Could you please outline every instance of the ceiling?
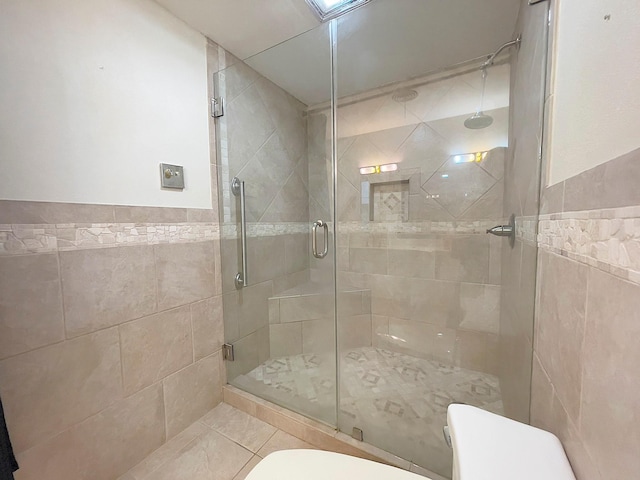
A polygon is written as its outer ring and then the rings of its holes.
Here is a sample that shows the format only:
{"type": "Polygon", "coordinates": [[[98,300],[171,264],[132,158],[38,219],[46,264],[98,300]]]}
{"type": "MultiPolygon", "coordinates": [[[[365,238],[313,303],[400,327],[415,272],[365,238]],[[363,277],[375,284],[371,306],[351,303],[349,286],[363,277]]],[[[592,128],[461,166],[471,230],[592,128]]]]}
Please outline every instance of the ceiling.
{"type": "Polygon", "coordinates": [[[155,0],[189,25],[222,46],[241,59],[245,59],[317,26],[319,22],[308,7],[304,0],[155,0]]]}
{"type": "MultiPolygon", "coordinates": [[[[344,97],[438,70],[489,54],[513,38],[520,2],[512,0],[374,0],[369,4],[339,18],[337,32],[338,97],[344,97]]],[[[319,24],[303,0],[155,0],[187,23],[224,47],[307,105],[315,105],[330,99],[330,60],[328,24],[319,24]]]]}

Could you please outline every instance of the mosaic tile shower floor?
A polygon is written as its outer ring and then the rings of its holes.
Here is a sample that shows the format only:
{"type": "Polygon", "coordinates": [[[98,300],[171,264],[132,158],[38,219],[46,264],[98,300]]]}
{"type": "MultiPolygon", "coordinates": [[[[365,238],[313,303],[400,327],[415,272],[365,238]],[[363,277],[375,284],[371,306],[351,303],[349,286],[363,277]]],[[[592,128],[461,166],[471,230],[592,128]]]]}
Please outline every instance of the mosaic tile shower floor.
{"type": "MultiPolygon", "coordinates": [[[[373,347],[363,347],[345,351],[341,356],[341,386],[340,425],[343,432],[351,433],[353,426],[363,429],[365,441],[439,474],[449,476],[451,471],[451,451],[443,440],[442,428],[446,423],[446,409],[451,402],[461,402],[477,406],[502,415],[503,409],[498,379],[494,376],[400,353],[373,347]]],[[[324,419],[333,418],[335,395],[335,360],[331,354],[303,354],[268,360],[247,374],[235,379],[232,384],[297,411],[324,419]]]]}

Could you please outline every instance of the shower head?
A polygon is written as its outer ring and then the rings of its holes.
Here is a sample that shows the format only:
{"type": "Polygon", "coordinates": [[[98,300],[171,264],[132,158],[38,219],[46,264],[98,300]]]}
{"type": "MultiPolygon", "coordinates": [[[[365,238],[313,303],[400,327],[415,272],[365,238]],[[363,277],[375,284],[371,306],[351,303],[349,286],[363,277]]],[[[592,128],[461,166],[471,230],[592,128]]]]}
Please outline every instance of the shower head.
{"type": "Polygon", "coordinates": [[[522,39],[522,35],[519,35],[515,40],[505,43],[496,51],[493,54],[489,55],[487,60],[481,65],[482,77],[482,89],[480,105],[479,109],[470,117],[465,120],[464,124],[466,128],[476,130],[486,128],[493,124],[493,118],[483,112],[484,99],[486,84],[487,72],[487,68],[493,65],[495,58],[505,49],[514,46],[519,49],[522,39]]]}
{"type": "Polygon", "coordinates": [[[464,124],[466,128],[475,130],[479,129],[483,129],[489,127],[493,122],[493,118],[489,115],[485,114],[482,112],[477,112],[465,120],[464,124]]]}
{"type": "Polygon", "coordinates": [[[508,42],[504,44],[496,51],[492,54],[488,56],[488,58],[482,65],[481,69],[485,69],[488,67],[492,66],[494,62],[496,57],[505,49],[514,46],[519,50],[522,40],[522,36],[520,33],[515,40],[508,42]]]}
{"type": "Polygon", "coordinates": [[[485,114],[483,110],[484,102],[484,98],[486,85],[487,71],[486,67],[482,67],[482,91],[481,96],[480,105],[475,114],[465,120],[464,124],[466,128],[475,130],[482,129],[489,127],[493,122],[493,118],[490,116],[485,114]]]}

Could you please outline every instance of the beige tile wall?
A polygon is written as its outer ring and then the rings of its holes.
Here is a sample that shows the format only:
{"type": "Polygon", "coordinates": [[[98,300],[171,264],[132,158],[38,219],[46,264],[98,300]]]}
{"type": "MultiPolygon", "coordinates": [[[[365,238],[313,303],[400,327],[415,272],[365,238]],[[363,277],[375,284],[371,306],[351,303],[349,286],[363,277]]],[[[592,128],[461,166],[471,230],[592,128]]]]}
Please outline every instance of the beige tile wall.
{"type": "Polygon", "coordinates": [[[225,337],[227,341],[233,343],[236,350],[236,361],[228,364],[229,379],[248,372],[270,357],[269,318],[269,310],[268,299],[276,294],[309,281],[309,272],[308,234],[284,234],[264,237],[250,236],[247,241],[249,249],[248,262],[250,285],[240,290],[236,289],[233,280],[240,268],[238,252],[238,241],[234,239],[222,239],[223,260],[222,265],[222,281],[225,337]]]}
{"type": "MultiPolygon", "coordinates": [[[[269,312],[270,350],[273,358],[290,355],[333,352],[335,348],[334,294],[309,293],[290,296],[277,296],[269,299],[269,312]]],[[[359,291],[341,292],[338,296],[338,336],[341,350],[372,345],[371,293],[368,289],[359,291]]]]}
{"type": "Polygon", "coordinates": [[[62,341],[65,337],[65,333],[58,259],[57,254],[44,254],[39,255],[8,257],[0,257],[0,305],[2,305],[2,321],[0,325],[0,359],[32,350],[36,348],[62,341]],[[15,301],[26,294],[30,297],[28,301],[15,301]],[[46,323],[41,320],[47,318],[46,323]]]}
{"type": "Polygon", "coordinates": [[[640,332],[640,285],[619,278],[601,270],[549,252],[541,252],[539,313],[536,333],[531,416],[532,424],[549,430],[559,436],[563,443],[579,480],[614,478],[632,478],[640,468],[637,452],[640,448],[640,431],[637,420],[640,416],[640,395],[635,366],[638,359],[637,339],[640,332]]]}
{"type": "Polygon", "coordinates": [[[394,225],[389,225],[390,233],[343,233],[338,241],[349,253],[338,261],[339,288],[360,287],[370,291],[372,344],[421,357],[437,359],[450,364],[488,373],[497,373],[495,355],[499,323],[500,287],[489,278],[490,264],[501,262],[490,249],[490,240],[485,234],[393,233],[394,225]]]}
{"type": "Polygon", "coordinates": [[[130,397],[122,399],[103,411],[42,442],[18,456],[21,467],[16,474],[16,479],[45,479],[93,478],[107,480],[116,478],[129,466],[134,465],[164,442],[162,386],[157,384],[130,397]]]}
{"type": "Polygon", "coordinates": [[[149,246],[121,246],[37,254],[0,256],[1,305],[6,314],[0,323],[2,342],[0,354],[0,389],[10,431],[21,467],[17,479],[87,478],[87,472],[93,472],[91,477],[109,479],[125,471],[221,401],[221,391],[224,375],[220,350],[223,340],[220,294],[216,295],[215,241],[149,246]]]}
{"type": "Polygon", "coordinates": [[[632,232],[640,222],[636,186],[640,180],[637,150],[570,179],[560,185],[545,189],[543,199],[547,213],[540,223],[558,220],[554,228],[541,227],[540,241],[539,279],[532,392],[531,423],[556,434],[562,441],[578,480],[593,480],[634,477],[640,469],[637,453],[640,449],[640,390],[635,367],[639,360],[637,342],[640,331],[640,285],[637,266],[640,261],[640,238],[632,232]],[[598,245],[606,245],[615,243],[605,257],[598,245]],[[592,193],[597,189],[602,208],[598,210],[592,193]],[[591,228],[581,229],[583,222],[590,222],[591,228]],[[593,246],[582,250],[583,241],[593,246]],[[627,255],[618,255],[621,247],[627,255]],[[613,223],[619,228],[607,228],[613,223]]]}
{"type": "Polygon", "coordinates": [[[225,97],[225,116],[216,119],[218,140],[217,167],[222,181],[221,200],[224,223],[235,223],[237,211],[236,199],[227,187],[235,175],[245,182],[247,219],[251,222],[307,222],[309,197],[307,188],[308,180],[308,169],[306,131],[306,106],[244,63],[216,46],[209,47],[218,52],[220,70],[213,79],[214,70],[209,72],[216,85],[216,94],[225,97]]]}
{"type": "MultiPolygon", "coordinates": [[[[222,295],[217,199],[216,149],[211,150],[213,203],[211,210],[7,201],[0,201],[0,311],[0,389],[8,426],[20,465],[17,480],[90,478],[108,480],[118,477],[221,402],[225,373],[221,352],[223,340],[222,295]]],[[[217,57],[209,55],[209,65],[217,69],[217,57]]]]}

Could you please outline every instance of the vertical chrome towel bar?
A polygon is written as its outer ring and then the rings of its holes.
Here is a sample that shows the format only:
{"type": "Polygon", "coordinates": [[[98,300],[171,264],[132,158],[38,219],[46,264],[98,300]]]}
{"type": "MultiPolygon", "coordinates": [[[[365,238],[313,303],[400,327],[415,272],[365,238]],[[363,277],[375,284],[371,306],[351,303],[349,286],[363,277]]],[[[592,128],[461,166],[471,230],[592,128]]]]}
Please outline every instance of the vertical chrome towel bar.
{"type": "Polygon", "coordinates": [[[245,182],[240,180],[238,177],[234,177],[231,184],[231,189],[234,196],[240,196],[241,237],[242,271],[237,273],[235,277],[235,286],[239,289],[248,286],[247,259],[247,247],[246,214],[245,189],[245,182]]]}

